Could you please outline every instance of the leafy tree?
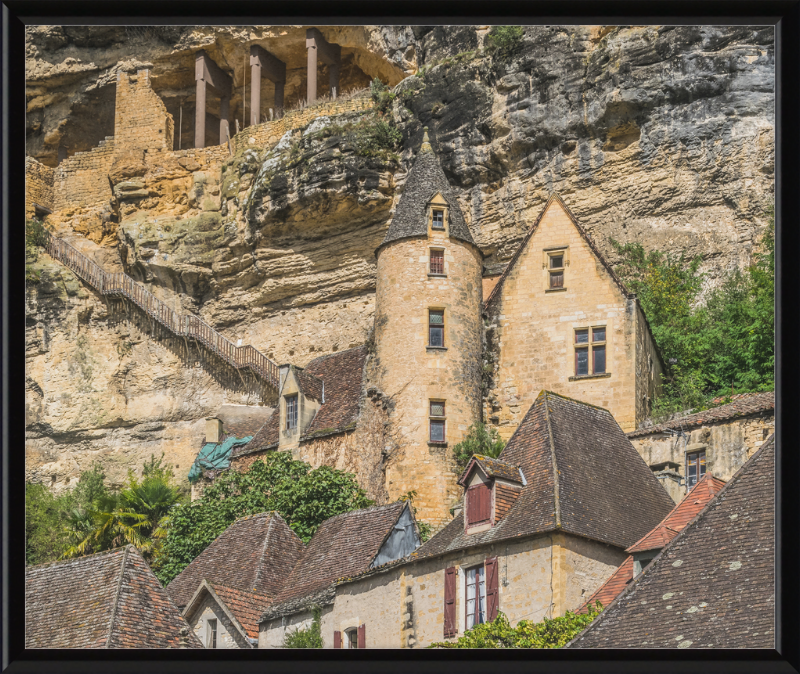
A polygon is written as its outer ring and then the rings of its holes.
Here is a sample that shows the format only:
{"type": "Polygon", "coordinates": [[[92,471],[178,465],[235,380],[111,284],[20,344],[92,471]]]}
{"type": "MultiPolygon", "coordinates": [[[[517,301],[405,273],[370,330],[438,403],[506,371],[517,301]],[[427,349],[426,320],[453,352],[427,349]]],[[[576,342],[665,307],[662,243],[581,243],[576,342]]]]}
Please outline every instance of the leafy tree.
{"type": "Polygon", "coordinates": [[[38,258],[38,247],[45,245],[50,228],[44,224],[41,220],[35,218],[26,220],[25,225],[26,267],[26,282],[31,283],[38,283],[40,280],[38,272],[33,267],[38,258]]]}
{"type": "Polygon", "coordinates": [[[153,569],[164,585],[176,576],[237,518],[267,511],[277,511],[304,542],[308,542],[320,524],[330,517],[374,504],[358,485],[353,475],[324,466],[312,470],[308,463],[293,460],[287,452],[271,452],[262,460],[254,463],[246,473],[230,470],[223,473],[204,492],[200,500],[178,506],[172,510],[161,557],[153,569]]]}
{"type": "Polygon", "coordinates": [[[453,453],[458,471],[463,471],[473,455],[481,455],[495,458],[499,456],[505,446],[505,442],[494,427],[489,427],[479,421],[470,427],[464,439],[453,447],[453,453]]]}
{"type": "Polygon", "coordinates": [[[495,26],[486,36],[487,51],[496,56],[507,59],[514,55],[521,49],[524,32],[522,26],[495,26]]]}
{"type": "Polygon", "coordinates": [[[545,618],[540,622],[536,623],[526,620],[520,620],[515,628],[511,626],[506,616],[501,611],[493,622],[480,624],[469,630],[455,642],[435,642],[427,648],[560,648],[566,645],[596,618],[602,610],[602,605],[598,601],[594,607],[590,607],[586,614],[577,614],[567,611],[564,616],[551,619],[545,618]]]}
{"type": "Polygon", "coordinates": [[[323,641],[321,635],[321,609],[315,606],[312,610],[313,614],[313,619],[311,625],[306,628],[298,628],[285,634],[283,644],[283,648],[314,648],[319,649],[323,648],[323,641]]]}
{"type": "Polygon", "coordinates": [[[62,519],[70,509],[72,504],[71,493],[60,497],[54,496],[42,483],[27,483],[25,493],[26,547],[26,564],[33,565],[53,561],[60,556],[69,544],[67,532],[62,529],[62,519]]]}

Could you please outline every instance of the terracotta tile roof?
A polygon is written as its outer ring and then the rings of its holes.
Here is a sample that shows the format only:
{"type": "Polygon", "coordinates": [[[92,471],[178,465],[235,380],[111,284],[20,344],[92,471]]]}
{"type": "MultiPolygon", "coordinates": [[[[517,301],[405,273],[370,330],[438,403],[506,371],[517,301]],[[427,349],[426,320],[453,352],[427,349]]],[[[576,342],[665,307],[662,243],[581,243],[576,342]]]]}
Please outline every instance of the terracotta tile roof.
{"type": "Polygon", "coordinates": [[[376,255],[383,246],[395,240],[412,237],[427,236],[428,230],[427,203],[440,192],[449,205],[448,229],[450,237],[475,245],[470,231],[464,220],[455,191],[451,186],[442,169],[435,153],[423,143],[408,174],[403,191],[382,244],[376,251],[376,255]]]}
{"type": "Polygon", "coordinates": [[[301,440],[334,432],[340,432],[354,428],[359,414],[361,397],[364,366],[367,354],[365,345],[334,354],[318,358],[308,364],[306,371],[325,382],[325,402],[318,411],[314,419],[305,432],[301,440]]]}
{"type": "Polygon", "coordinates": [[[535,233],[544,215],[553,203],[557,203],[561,205],[583,239],[606,270],[625,297],[630,297],[634,296],[625,286],[593,242],[591,238],[566,205],[558,193],[553,193],[550,197],[532,226],[521,242],[519,246],[497,281],[484,304],[484,309],[492,311],[497,307],[506,279],[513,272],[522,253],[535,233]]]}
{"type": "Polygon", "coordinates": [[[354,576],[367,570],[407,505],[404,501],[381,506],[376,506],[339,515],[325,520],[311,539],[301,560],[295,567],[273,605],[266,610],[261,619],[266,620],[297,612],[312,603],[332,600],[332,585],[337,579],[354,576]]]}
{"type": "MultiPolygon", "coordinates": [[[[297,372],[305,395],[307,390],[322,399],[322,382],[324,382],[324,402],[302,436],[301,441],[331,434],[345,432],[354,429],[359,416],[364,365],[366,358],[366,347],[362,346],[315,359],[309,363],[305,370],[297,372]]],[[[278,447],[279,429],[279,414],[274,414],[246,446],[236,448],[232,454],[232,458],[278,447]]]]}
{"type": "Polygon", "coordinates": [[[544,391],[537,398],[498,459],[508,465],[519,465],[527,481],[520,494],[503,519],[488,531],[466,535],[463,530],[463,512],[413,554],[417,559],[477,545],[559,529],[622,548],[631,545],[652,529],[671,509],[673,502],[607,410],[544,391]]]}
{"type": "Polygon", "coordinates": [[[655,559],[567,648],[775,648],[775,572],[775,445],[772,436],[655,559]]]}
{"type": "Polygon", "coordinates": [[[499,477],[522,484],[522,478],[520,474],[519,467],[508,464],[493,458],[481,455],[473,455],[473,456],[458,481],[463,487],[467,478],[471,473],[475,465],[479,466],[488,477],[499,477]]]}
{"type": "Polygon", "coordinates": [[[277,595],[290,572],[302,555],[304,547],[300,539],[277,513],[267,512],[238,519],[221,534],[165,588],[177,605],[182,608],[186,606],[205,578],[211,583],[259,593],[273,598],[277,595]]]}
{"type": "Polygon", "coordinates": [[[236,619],[247,637],[258,639],[258,620],[261,614],[270,602],[270,597],[267,595],[224,586],[219,584],[209,583],[216,594],[236,619]]]}
{"type": "Polygon", "coordinates": [[[630,439],[664,432],[668,430],[686,429],[712,423],[727,421],[734,418],[767,413],[774,413],[774,391],[744,395],[728,404],[682,417],[654,426],[638,429],[627,434],[630,439]]]}
{"type": "Polygon", "coordinates": [[[178,610],[135,547],[126,547],[65,561],[26,568],[26,648],[180,648],[180,629],[187,628],[186,648],[202,648],[202,644],[191,631],[178,610]]]}
{"type": "Polygon", "coordinates": [[[617,595],[610,595],[611,587],[617,587],[620,592],[633,578],[633,553],[662,549],[693,519],[724,486],[725,482],[716,478],[710,473],[706,473],[681,502],[650,532],[626,550],[630,555],[614,573],[612,579],[622,579],[622,585],[616,584],[607,587],[610,580],[595,593],[578,612],[584,612],[586,606],[599,600],[606,607],[617,595]]]}

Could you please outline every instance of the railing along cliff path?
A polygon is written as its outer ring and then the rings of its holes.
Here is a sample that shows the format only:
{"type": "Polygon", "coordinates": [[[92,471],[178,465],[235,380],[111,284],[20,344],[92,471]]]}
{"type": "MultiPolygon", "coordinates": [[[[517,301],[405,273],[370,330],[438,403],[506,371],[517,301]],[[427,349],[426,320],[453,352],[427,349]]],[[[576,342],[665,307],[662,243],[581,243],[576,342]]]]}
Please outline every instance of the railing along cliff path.
{"type": "Polygon", "coordinates": [[[278,366],[251,345],[237,346],[196,316],[177,313],[126,274],[106,272],[103,268],[62,239],[47,234],[44,247],[51,257],[61,262],[100,293],[104,295],[126,297],[161,325],[177,336],[194,339],[233,367],[239,369],[248,368],[269,385],[277,390],[279,381],[278,366]]]}

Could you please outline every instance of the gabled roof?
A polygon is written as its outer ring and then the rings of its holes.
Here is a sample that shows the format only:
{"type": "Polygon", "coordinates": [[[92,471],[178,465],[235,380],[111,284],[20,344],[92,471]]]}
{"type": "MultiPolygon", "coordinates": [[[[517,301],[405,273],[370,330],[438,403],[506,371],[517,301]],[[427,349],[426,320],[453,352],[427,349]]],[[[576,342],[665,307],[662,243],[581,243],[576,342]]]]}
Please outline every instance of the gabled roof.
{"type": "Polygon", "coordinates": [[[744,395],[735,399],[731,403],[682,417],[654,426],[627,433],[629,438],[637,438],[665,432],[669,430],[687,429],[711,423],[716,423],[747,416],[774,412],[775,403],[774,398],[774,391],[744,395]]]}
{"type": "Polygon", "coordinates": [[[267,512],[238,519],[221,534],[176,577],[169,584],[166,589],[177,605],[181,607],[186,606],[204,580],[225,586],[275,597],[294,566],[301,557],[304,549],[302,541],[288,526],[278,513],[267,512]]]}
{"type": "Polygon", "coordinates": [[[481,455],[473,455],[458,481],[463,487],[466,483],[466,480],[476,466],[480,467],[486,476],[492,478],[497,477],[516,482],[521,484],[523,480],[518,466],[514,466],[493,458],[481,455]]]}
{"type": "Polygon", "coordinates": [[[520,466],[527,482],[503,519],[489,530],[475,534],[464,534],[463,512],[412,555],[419,558],[510,538],[560,530],[622,548],[628,547],[652,529],[671,509],[673,502],[607,410],[573,400],[544,390],[531,407],[498,459],[507,465],[520,466]]]}
{"type": "Polygon", "coordinates": [[[386,505],[376,506],[339,515],[325,520],[311,539],[302,558],[287,579],[283,589],[274,602],[262,615],[261,622],[302,610],[312,602],[322,603],[333,596],[331,589],[334,582],[343,577],[353,576],[367,570],[391,532],[407,505],[404,501],[386,505]]]}
{"type": "Polygon", "coordinates": [[[427,205],[436,194],[440,193],[449,206],[449,237],[475,245],[469,229],[464,220],[455,192],[450,185],[429,142],[426,129],[423,142],[406,179],[405,186],[384,240],[376,251],[376,255],[381,248],[390,242],[405,238],[427,236],[428,230],[427,205]]]}
{"type": "Polygon", "coordinates": [[[775,642],[775,520],[775,447],[772,435],[693,520],[672,540],[640,575],[580,634],[567,647],[578,648],[775,648],[775,642]]]}
{"type": "Polygon", "coordinates": [[[608,606],[633,578],[633,553],[662,549],[695,517],[724,486],[726,483],[707,472],[687,495],[655,528],[626,550],[629,555],[608,581],[591,596],[578,612],[583,612],[588,605],[592,605],[599,600],[603,606],[608,606]]]}
{"type": "Polygon", "coordinates": [[[521,242],[518,248],[505,268],[484,304],[485,310],[494,310],[502,294],[506,279],[513,272],[520,257],[538,228],[541,221],[548,209],[555,204],[561,207],[567,215],[583,239],[625,297],[633,297],[632,293],[628,290],[601,253],[585,230],[580,224],[561,198],[559,194],[553,193],[549,198],[536,220],[521,242]]]}
{"type": "Polygon", "coordinates": [[[203,599],[207,596],[211,596],[224,612],[245,641],[258,638],[258,619],[261,613],[270,604],[270,596],[258,593],[229,587],[219,584],[213,584],[204,579],[182,613],[188,617],[196,608],[201,606],[203,599]]]}
{"type": "Polygon", "coordinates": [[[65,561],[26,568],[26,648],[181,648],[181,628],[187,628],[186,648],[203,648],[136,548],[129,546],[65,561]]]}
{"type": "MultiPolygon", "coordinates": [[[[311,423],[301,437],[301,441],[317,437],[354,430],[359,415],[364,365],[366,357],[366,347],[361,346],[352,349],[320,357],[310,362],[301,374],[306,376],[300,379],[303,392],[310,391],[322,400],[322,384],[324,381],[324,401],[311,423]],[[313,389],[314,381],[319,382],[319,390],[313,389]]],[[[276,411],[247,445],[237,447],[232,454],[232,458],[277,447],[279,436],[279,416],[276,411]]]]}

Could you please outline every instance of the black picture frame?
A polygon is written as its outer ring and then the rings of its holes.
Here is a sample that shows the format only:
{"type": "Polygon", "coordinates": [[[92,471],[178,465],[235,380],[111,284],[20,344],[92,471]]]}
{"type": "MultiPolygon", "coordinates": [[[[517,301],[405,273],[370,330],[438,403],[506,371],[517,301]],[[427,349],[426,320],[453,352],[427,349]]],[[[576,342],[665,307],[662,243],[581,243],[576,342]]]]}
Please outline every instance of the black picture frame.
{"type": "Polygon", "coordinates": [[[800,604],[797,558],[798,506],[798,455],[791,442],[792,385],[799,380],[797,350],[785,348],[795,323],[792,276],[793,224],[800,213],[800,192],[796,165],[800,155],[800,84],[800,1],[650,2],[452,2],[385,4],[370,2],[293,2],[282,5],[251,2],[208,2],[204,0],[142,1],[135,3],[97,1],[8,0],[2,4],[2,195],[2,236],[0,268],[2,275],[2,558],[2,668],[9,672],[85,672],[89,671],[262,672],[266,665],[272,671],[312,672],[441,671],[444,667],[478,671],[490,664],[506,671],[591,672],[800,672],[797,608],[800,604]],[[173,652],[149,651],[25,651],[24,644],[24,469],[24,411],[19,364],[24,350],[23,233],[24,205],[24,135],[18,131],[25,123],[24,25],[34,24],[276,24],[322,25],[403,23],[412,25],[461,24],[773,24],[776,32],[776,348],[777,530],[776,578],[777,648],[773,651],[411,651],[283,652],[278,660],[260,651],[173,652]]]}

